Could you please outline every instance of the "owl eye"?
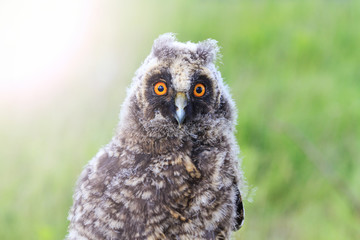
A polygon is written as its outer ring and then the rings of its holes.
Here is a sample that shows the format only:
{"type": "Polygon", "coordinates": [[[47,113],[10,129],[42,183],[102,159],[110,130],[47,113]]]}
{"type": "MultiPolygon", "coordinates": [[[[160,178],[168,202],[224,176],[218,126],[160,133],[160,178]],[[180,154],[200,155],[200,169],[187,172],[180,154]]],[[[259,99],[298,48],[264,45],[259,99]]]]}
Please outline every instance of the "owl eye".
{"type": "Polygon", "coordinates": [[[202,97],[205,93],[205,86],[203,84],[199,83],[195,85],[193,93],[194,93],[194,96],[198,97],[202,97]]]}
{"type": "Polygon", "coordinates": [[[165,83],[163,82],[157,82],[154,87],[154,90],[156,94],[161,96],[162,95],[166,94],[167,92],[167,88],[165,83]]]}

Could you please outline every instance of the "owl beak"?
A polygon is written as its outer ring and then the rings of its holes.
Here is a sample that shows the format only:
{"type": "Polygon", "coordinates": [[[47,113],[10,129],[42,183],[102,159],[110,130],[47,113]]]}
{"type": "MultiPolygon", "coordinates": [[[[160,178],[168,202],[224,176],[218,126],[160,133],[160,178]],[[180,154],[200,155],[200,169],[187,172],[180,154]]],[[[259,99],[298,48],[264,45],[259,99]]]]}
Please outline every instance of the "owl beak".
{"type": "Polygon", "coordinates": [[[176,109],[175,117],[179,125],[180,128],[183,122],[185,118],[185,108],[187,105],[187,98],[185,93],[183,92],[178,92],[176,95],[175,99],[175,103],[176,109]]]}

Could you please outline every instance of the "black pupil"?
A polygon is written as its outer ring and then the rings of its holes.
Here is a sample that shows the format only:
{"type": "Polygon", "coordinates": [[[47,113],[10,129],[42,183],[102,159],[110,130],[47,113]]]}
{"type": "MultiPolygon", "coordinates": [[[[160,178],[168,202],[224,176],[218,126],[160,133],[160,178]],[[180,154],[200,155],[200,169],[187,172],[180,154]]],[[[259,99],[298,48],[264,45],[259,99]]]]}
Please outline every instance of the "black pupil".
{"type": "Polygon", "coordinates": [[[164,87],[161,85],[158,86],[158,91],[161,92],[165,91],[164,90],[164,87]]]}
{"type": "Polygon", "coordinates": [[[203,90],[202,87],[201,88],[200,86],[196,88],[196,91],[198,94],[202,93],[203,90]]]}

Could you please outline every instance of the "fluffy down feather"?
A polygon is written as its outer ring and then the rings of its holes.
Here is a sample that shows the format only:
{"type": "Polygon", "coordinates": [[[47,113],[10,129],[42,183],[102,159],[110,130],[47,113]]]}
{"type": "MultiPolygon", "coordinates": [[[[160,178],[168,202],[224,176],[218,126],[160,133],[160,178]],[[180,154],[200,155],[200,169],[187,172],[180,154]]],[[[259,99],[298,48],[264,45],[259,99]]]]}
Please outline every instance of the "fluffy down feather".
{"type": "Polygon", "coordinates": [[[70,221],[68,239],[229,239],[231,232],[241,227],[244,215],[239,187],[244,184],[238,161],[239,150],[234,134],[236,113],[234,103],[215,65],[219,50],[216,41],[211,39],[198,43],[189,42],[185,43],[178,42],[173,34],[167,33],[155,40],[151,53],[137,71],[128,92],[120,113],[120,121],[114,137],[86,166],[78,180],[73,198],[74,202],[68,217],[70,221]],[[184,104],[185,121],[180,124],[175,118],[179,107],[174,100],[181,97],[184,104]],[[166,94],[159,96],[154,92],[154,85],[160,81],[167,85],[166,94]],[[205,87],[205,94],[201,97],[194,96],[195,86],[200,83],[205,87]]]}

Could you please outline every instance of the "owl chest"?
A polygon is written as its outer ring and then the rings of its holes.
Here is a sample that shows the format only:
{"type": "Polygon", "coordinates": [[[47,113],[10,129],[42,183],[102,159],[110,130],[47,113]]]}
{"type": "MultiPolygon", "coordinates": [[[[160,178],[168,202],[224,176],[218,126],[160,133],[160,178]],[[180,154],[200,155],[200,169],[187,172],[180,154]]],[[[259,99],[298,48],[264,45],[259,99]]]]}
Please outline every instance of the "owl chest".
{"type": "Polygon", "coordinates": [[[226,153],[210,151],[204,151],[191,157],[182,155],[178,157],[176,161],[164,168],[153,178],[157,193],[156,198],[158,202],[154,206],[161,206],[162,211],[165,213],[168,225],[186,224],[190,223],[200,226],[206,222],[209,226],[218,224],[223,219],[229,219],[231,212],[227,210],[231,204],[231,187],[233,179],[227,176],[230,174],[226,168],[228,165],[226,153]]]}
{"type": "Polygon", "coordinates": [[[181,226],[182,224],[197,223],[201,224],[207,220],[211,226],[213,221],[211,218],[215,205],[222,212],[218,199],[222,199],[220,205],[228,205],[227,202],[228,197],[222,195],[220,184],[225,175],[222,174],[221,164],[216,161],[224,161],[224,155],[215,154],[212,152],[202,151],[201,154],[194,155],[186,154],[180,154],[164,156],[160,156],[150,159],[143,157],[140,166],[129,174],[121,174],[119,179],[113,184],[114,188],[109,195],[116,206],[112,209],[120,216],[127,216],[134,219],[134,216],[139,216],[136,224],[124,223],[125,224],[131,224],[127,228],[141,228],[148,229],[153,232],[154,226],[161,225],[163,229],[172,229],[173,233],[177,234],[176,226],[181,226]]]}
{"type": "Polygon", "coordinates": [[[177,210],[181,211],[190,209],[194,199],[203,198],[202,195],[213,196],[220,193],[223,186],[224,182],[231,182],[226,178],[225,173],[222,168],[226,154],[215,154],[211,151],[203,151],[199,154],[195,155],[190,155],[180,154],[173,156],[161,161],[156,161],[154,165],[150,167],[149,178],[157,199],[177,210]]]}
{"type": "Polygon", "coordinates": [[[151,184],[155,187],[155,189],[164,200],[173,202],[178,200],[180,201],[184,198],[189,198],[192,187],[201,179],[201,174],[196,165],[188,155],[180,154],[169,156],[155,160],[151,166],[149,167],[150,171],[148,173],[151,180],[151,184]]]}

